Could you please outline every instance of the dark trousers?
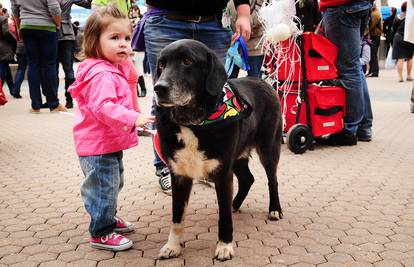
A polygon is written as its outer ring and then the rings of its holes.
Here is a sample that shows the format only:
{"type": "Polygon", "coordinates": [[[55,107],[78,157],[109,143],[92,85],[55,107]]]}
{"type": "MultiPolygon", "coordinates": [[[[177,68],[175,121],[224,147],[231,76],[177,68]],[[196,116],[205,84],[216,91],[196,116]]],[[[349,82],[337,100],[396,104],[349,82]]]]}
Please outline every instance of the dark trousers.
{"type": "Polygon", "coordinates": [[[22,82],[23,82],[27,66],[27,58],[26,54],[16,54],[18,66],[17,69],[15,76],[15,81],[14,85],[13,92],[14,95],[18,95],[20,94],[21,86],[22,82]]]}
{"type": "MultiPolygon", "coordinates": [[[[74,57],[75,41],[73,40],[62,40],[58,42],[58,55],[57,68],[57,72],[58,74],[59,63],[61,63],[65,74],[65,93],[66,101],[72,101],[72,98],[70,94],[67,90],[68,88],[75,80],[74,72],[73,67],[74,57]]],[[[59,78],[57,77],[58,78],[58,82],[59,82],[59,78]]]]}
{"type": "Polygon", "coordinates": [[[0,77],[2,85],[5,83],[6,83],[9,88],[10,94],[13,95],[13,90],[14,84],[12,76],[11,71],[9,64],[9,62],[3,61],[5,62],[0,62],[0,77]]]}
{"type": "Polygon", "coordinates": [[[28,78],[30,95],[32,103],[31,104],[33,109],[40,109],[42,104],[41,89],[42,86],[42,92],[46,97],[47,103],[50,109],[56,108],[59,104],[59,100],[57,94],[57,73],[56,69],[57,53],[58,37],[57,32],[52,32],[44,30],[22,29],[21,32],[27,53],[28,65],[28,78]]]}
{"type": "Polygon", "coordinates": [[[378,51],[380,43],[380,36],[372,36],[371,38],[373,45],[372,43],[371,49],[371,53],[370,64],[369,73],[374,74],[372,75],[377,75],[379,74],[378,55],[378,51]]]}

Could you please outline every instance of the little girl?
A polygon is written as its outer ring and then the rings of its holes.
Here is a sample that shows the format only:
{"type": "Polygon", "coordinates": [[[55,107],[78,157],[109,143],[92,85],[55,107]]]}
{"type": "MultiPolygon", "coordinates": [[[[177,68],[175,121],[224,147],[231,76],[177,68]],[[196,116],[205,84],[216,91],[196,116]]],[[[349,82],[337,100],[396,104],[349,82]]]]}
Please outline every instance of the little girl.
{"type": "Polygon", "coordinates": [[[123,150],[136,146],[138,142],[137,138],[136,127],[141,127],[148,123],[154,123],[154,117],[141,115],[133,109],[131,91],[127,82],[131,64],[125,64],[131,52],[130,42],[132,31],[132,26],[128,18],[112,5],[108,5],[94,11],[87,20],[84,32],[84,53],[86,58],[79,66],[76,80],[68,90],[78,103],[73,131],[76,151],[79,156],[81,166],[85,179],[81,187],[81,193],[85,207],[91,218],[89,230],[91,236],[90,243],[92,247],[116,251],[126,250],[132,246],[132,241],[119,234],[133,231],[133,225],[116,216],[118,192],[123,188],[123,175],[124,169],[122,160],[123,150]]]}

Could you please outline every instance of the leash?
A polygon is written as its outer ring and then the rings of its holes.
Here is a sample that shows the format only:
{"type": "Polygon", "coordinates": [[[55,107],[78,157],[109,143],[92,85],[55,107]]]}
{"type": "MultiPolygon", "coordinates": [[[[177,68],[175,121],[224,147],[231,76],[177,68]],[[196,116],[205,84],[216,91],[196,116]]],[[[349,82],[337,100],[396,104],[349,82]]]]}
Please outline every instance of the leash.
{"type": "Polygon", "coordinates": [[[246,71],[250,71],[250,67],[248,63],[248,51],[245,43],[241,35],[237,35],[234,40],[234,44],[228,49],[226,57],[225,68],[227,75],[230,76],[233,70],[234,66],[235,65],[242,69],[246,71]],[[239,51],[239,50],[239,46],[241,49],[241,55],[239,51]]]}

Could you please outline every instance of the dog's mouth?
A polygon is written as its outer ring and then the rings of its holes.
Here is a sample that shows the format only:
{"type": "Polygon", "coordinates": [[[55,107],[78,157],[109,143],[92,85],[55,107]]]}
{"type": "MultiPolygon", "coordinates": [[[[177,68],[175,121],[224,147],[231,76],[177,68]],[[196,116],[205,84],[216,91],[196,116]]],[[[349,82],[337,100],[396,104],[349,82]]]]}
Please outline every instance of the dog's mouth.
{"type": "Polygon", "coordinates": [[[169,99],[165,99],[161,98],[156,94],[155,95],[155,102],[157,106],[162,107],[170,108],[175,107],[184,107],[189,105],[192,99],[192,97],[188,95],[186,96],[178,97],[174,97],[174,99],[173,100],[169,99]]]}

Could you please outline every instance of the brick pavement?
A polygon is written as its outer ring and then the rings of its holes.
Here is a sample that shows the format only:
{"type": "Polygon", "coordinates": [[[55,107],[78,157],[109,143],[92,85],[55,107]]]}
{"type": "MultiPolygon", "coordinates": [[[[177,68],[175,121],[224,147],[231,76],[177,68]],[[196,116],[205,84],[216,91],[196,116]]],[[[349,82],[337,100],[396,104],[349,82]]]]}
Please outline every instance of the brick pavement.
{"type": "MultiPolygon", "coordinates": [[[[135,243],[130,251],[116,253],[91,249],[88,244],[88,220],[79,195],[79,187],[83,178],[73,148],[71,132],[72,117],[60,114],[51,114],[45,110],[40,115],[28,114],[29,100],[26,82],[21,100],[10,99],[9,103],[0,110],[0,266],[212,266],[414,266],[414,130],[414,114],[409,113],[408,99],[412,84],[397,84],[394,71],[382,71],[381,78],[369,80],[375,118],[375,139],[369,143],[360,143],[355,147],[319,147],[302,155],[294,155],[283,146],[279,170],[280,192],[285,218],[274,223],[266,219],[268,202],[266,178],[255,156],[250,164],[257,180],[239,213],[234,214],[235,259],[223,263],[212,260],[217,236],[217,205],[214,190],[198,183],[194,186],[186,218],[185,250],[178,259],[156,261],[158,251],[167,239],[171,214],[171,199],[159,191],[152,164],[151,142],[149,138],[140,138],[140,146],[125,152],[126,183],[119,200],[119,215],[135,223],[136,231],[128,235],[135,243]]],[[[140,101],[144,109],[149,109],[150,95],[140,101]]]]}

